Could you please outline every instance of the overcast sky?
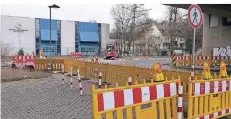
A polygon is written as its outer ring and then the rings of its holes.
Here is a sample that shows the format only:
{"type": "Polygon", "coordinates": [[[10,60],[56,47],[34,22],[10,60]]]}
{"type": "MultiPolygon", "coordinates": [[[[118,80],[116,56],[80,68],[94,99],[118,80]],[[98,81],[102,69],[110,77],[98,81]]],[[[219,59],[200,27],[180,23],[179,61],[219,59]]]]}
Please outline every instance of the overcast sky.
{"type": "MultiPolygon", "coordinates": [[[[52,18],[54,19],[65,20],[80,21],[84,21],[86,22],[90,20],[95,20],[100,23],[109,23],[110,25],[110,30],[114,26],[112,18],[110,12],[110,10],[113,5],[114,4],[75,4],[71,5],[60,5],[61,9],[52,9],[52,18]]],[[[46,4],[42,5],[42,4],[37,5],[33,4],[2,4],[2,10],[1,14],[4,15],[19,16],[37,18],[49,18],[49,10],[46,4]]],[[[156,3],[152,3],[154,4],[145,4],[146,9],[147,8],[151,8],[150,15],[153,19],[159,20],[164,19],[164,15],[166,6],[156,3]]]]}

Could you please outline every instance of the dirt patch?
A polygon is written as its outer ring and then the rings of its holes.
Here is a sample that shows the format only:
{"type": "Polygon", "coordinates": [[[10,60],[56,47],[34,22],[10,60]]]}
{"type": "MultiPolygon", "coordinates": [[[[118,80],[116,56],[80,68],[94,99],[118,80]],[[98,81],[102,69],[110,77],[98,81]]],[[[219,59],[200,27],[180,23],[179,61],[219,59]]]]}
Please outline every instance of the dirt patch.
{"type": "Polygon", "coordinates": [[[50,76],[51,74],[47,72],[41,71],[30,71],[26,69],[22,70],[24,69],[18,69],[12,70],[12,68],[1,68],[1,82],[8,82],[21,80],[26,79],[33,79],[46,78],[50,76]]]}

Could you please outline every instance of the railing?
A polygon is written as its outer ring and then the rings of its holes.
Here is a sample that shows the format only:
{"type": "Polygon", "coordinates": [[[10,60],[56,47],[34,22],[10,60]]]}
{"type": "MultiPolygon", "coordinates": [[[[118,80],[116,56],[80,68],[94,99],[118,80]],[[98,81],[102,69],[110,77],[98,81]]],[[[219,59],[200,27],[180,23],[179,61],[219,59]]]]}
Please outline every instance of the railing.
{"type": "MultiPolygon", "coordinates": [[[[220,65],[220,62],[223,61],[228,65],[230,65],[231,67],[231,57],[225,56],[227,57],[223,56],[216,56],[212,57],[208,56],[195,56],[195,65],[198,66],[202,66],[203,64],[203,62],[207,62],[210,66],[213,66],[220,65]]],[[[191,56],[174,56],[172,62],[175,66],[191,66],[192,64],[192,60],[191,56]]]]}

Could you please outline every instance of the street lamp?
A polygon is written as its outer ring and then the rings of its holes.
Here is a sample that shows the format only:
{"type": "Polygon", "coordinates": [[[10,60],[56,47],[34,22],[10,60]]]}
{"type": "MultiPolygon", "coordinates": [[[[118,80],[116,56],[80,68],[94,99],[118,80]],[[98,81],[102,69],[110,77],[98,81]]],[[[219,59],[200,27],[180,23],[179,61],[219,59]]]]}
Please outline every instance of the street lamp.
{"type": "Polygon", "coordinates": [[[54,8],[60,8],[58,5],[54,4],[49,6],[48,5],[50,12],[50,22],[49,26],[50,34],[50,60],[49,64],[50,66],[49,67],[51,72],[51,50],[52,52],[51,47],[51,9],[54,8]]]}

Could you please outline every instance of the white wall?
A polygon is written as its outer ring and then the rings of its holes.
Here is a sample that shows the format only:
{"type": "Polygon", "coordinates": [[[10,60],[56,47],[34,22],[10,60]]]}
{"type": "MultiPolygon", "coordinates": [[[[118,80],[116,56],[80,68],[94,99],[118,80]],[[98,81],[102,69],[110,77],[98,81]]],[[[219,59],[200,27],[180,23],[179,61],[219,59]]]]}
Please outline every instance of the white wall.
{"type": "Polygon", "coordinates": [[[9,53],[9,55],[15,54],[19,49],[19,38],[21,42],[21,46],[24,50],[24,54],[28,54],[27,53],[31,55],[33,50],[35,53],[35,19],[31,18],[19,17],[12,16],[8,16],[2,15],[1,18],[1,42],[5,44],[9,44],[9,46],[11,49],[9,53]],[[24,32],[20,34],[20,38],[17,32],[14,32],[11,30],[8,29],[16,29],[16,26],[18,26],[18,24],[21,24],[21,29],[24,30],[29,30],[24,32]]]}
{"type": "Polygon", "coordinates": [[[101,27],[101,49],[104,50],[106,49],[106,44],[110,44],[111,42],[109,39],[109,31],[110,27],[109,29],[109,24],[103,24],[102,22],[101,27]]]}
{"type": "Polygon", "coordinates": [[[71,53],[71,52],[75,52],[75,22],[73,21],[61,21],[61,55],[67,55],[71,53]]]}

